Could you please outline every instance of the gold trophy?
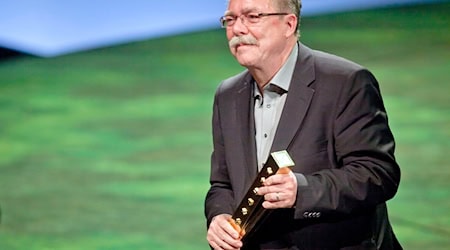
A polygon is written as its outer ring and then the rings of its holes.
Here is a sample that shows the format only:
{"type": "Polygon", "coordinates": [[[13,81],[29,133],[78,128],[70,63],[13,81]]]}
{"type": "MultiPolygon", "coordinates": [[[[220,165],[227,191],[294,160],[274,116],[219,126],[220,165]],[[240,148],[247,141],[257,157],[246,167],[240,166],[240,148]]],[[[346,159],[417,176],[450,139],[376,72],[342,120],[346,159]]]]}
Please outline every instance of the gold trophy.
{"type": "Polygon", "coordinates": [[[269,177],[277,173],[284,174],[288,173],[291,170],[288,168],[294,166],[294,163],[286,150],[271,153],[267,161],[252,184],[241,202],[233,214],[229,222],[240,234],[241,239],[243,239],[245,235],[252,233],[256,225],[267,212],[268,211],[261,206],[264,200],[264,196],[257,195],[257,191],[259,187],[263,186],[264,181],[269,177]]]}

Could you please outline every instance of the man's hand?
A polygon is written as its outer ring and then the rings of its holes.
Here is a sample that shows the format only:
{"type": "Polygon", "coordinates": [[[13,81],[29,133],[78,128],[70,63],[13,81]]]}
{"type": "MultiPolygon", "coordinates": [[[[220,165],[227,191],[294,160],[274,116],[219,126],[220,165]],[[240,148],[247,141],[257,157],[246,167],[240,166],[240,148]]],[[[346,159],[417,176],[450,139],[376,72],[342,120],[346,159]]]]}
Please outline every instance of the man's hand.
{"type": "Polygon", "coordinates": [[[207,239],[212,248],[216,250],[238,250],[242,247],[242,243],[240,239],[241,237],[240,232],[235,229],[230,222],[232,216],[228,214],[221,214],[214,217],[211,222],[207,234],[207,239]]]}
{"type": "Polygon", "coordinates": [[[274,175],[266,179],[263,187],[258,188],[258,195],[264,196],[265,201],[262,203],[263,207],[267,209],[286,208],[291,208],[295,205],[297,193],[297,180],[295,174],[288,168],[280,168],[278,172],[274,175]]]}

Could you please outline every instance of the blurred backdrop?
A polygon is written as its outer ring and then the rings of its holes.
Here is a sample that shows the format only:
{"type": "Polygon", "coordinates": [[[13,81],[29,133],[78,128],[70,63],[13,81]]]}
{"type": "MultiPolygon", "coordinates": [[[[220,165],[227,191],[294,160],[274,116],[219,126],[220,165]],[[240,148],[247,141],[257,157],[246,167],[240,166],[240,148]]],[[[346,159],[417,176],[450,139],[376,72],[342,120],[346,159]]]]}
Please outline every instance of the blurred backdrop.
{"type": "MultiPolygon", "coordinates": [[[[226,8],[225,1],[174,1],[159,3],[144,1],[6,1],[2,2],[0,24],[0,249],[185,249],[190,250],[207,249],[203,202],[208,187],[209,159],[212,148],[210,123],[212,102],[215,89],[221,80],[243,70],[230,55],[223,30],[219,29],[218,19],[226,8]]],[[[397,195],[388,204],[394,230],[406,249],[450,249],[450,128],[450,106],[448,94],[450,90],[450,34],[450,1],[305,1],[301,41],[306,45],[351,59],[369,68],[379,80],[389,118],[397,143],[396,155],[402,169],[402,181],[397,195]]]]}
{"type": "MultiPolygon", "coordinates": [[[[64,1],[52,0],[42,0],[38,1],[28,0],[3,0],[0,18],[0,46],[11,49],[46,57],[59,55],[89,49],[176,34],[219,27],[218,19],[223,14],[226,7],[226,0],[211,1],[205,0],[198,0],[194,2],[181,0],[159,1],[133,0],[129,1],[119,0],[68,0],[64,1]]],[[[384,6],[394,6],[418,3],[446,2],[441,0],[368,0],[364,1],[352,0],[331,1],[327,0],[302,1],[304,6],[302,13],[305,16],[316,15],[326,13],[370,8],[384,6]]]]}

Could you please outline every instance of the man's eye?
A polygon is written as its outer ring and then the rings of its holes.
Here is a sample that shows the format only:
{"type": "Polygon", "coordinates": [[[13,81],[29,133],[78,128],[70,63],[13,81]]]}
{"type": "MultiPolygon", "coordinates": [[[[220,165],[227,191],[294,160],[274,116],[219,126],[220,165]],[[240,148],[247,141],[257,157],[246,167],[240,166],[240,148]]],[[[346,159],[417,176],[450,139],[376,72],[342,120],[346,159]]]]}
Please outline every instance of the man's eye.
{"type": "Polygon", "coordinates": [[[228,16],[223,19],[227,22],[232,22],[237,19],[235,18],[237,17],[230,16],[228,16]]]}
{"type": "Polygon", "coordinates": [[[246,15],[246,16],[249,21],[254,22],[258,21],[260,16],[257,14],[250,14],[252,13],[246,15]]]}

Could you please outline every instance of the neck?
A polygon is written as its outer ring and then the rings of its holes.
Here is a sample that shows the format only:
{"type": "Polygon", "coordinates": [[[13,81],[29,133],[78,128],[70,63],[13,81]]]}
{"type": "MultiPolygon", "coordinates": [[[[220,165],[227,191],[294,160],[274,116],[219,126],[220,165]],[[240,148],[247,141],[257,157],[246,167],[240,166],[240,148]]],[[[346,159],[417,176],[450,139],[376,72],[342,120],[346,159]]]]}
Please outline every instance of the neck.
{"type": "Polygon", "coordinates": [[[247,68],[255,80],[258,86],[261,91],[270,81],[286,62],[294,46],[296,45],[297,41],[289,43],[283,50],[279,57],[271,59],[270,62],[265,63],[259,66],[251,67],[247,68]]]}

